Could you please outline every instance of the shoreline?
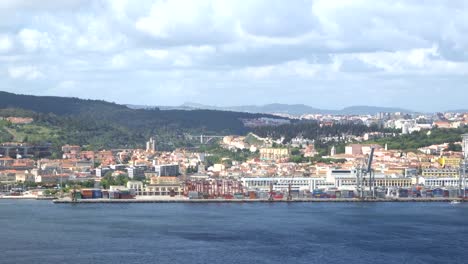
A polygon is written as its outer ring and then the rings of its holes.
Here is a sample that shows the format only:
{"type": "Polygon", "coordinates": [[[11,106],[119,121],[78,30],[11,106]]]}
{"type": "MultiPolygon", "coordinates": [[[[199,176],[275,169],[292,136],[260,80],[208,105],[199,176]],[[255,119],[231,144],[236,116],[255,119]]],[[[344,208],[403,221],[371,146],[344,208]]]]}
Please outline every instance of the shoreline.
{"type": "Polygon", "coordinates": [[[317,199],[310,198],[306,199],[294,199],[290,201],[286,200],[275,200],[271,201],[266,199],[82,199],[74,202],[69,199],[54,199],[53,204],[85,204],[108,203],[377,203],[400,202],[442,202],[449,203],[453,201],[464,202],[468,202],[468,200],[464,200],[460,198],[396,198],[374,199],[359,199],[353,198],[345,199],[347,198],[327,199],[317,199]]]}

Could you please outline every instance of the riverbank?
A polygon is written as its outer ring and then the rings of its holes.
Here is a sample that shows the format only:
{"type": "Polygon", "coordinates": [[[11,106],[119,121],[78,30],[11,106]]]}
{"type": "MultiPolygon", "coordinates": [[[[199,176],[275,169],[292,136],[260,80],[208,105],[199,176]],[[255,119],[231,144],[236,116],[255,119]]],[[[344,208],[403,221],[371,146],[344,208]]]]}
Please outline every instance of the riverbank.
{"type": "Polygon", "coordinates": [[[451,202],[453,201],[464,202],[468,201],[458,198],[404,198],[366,199],[348,198],[326,199],[315,199],[311,198],[287,200],[273,200],[271,201],[267,199],[195,199],[177,198],[171,199],[167,198],[141,199],[81,199],[77,201],[73,201],[68,198],[63,199],[57,199],[53,200],[54,203],[59,204],[78,203],[82,204],[107,203],[292,203],[321,203],[325,202],[336,203],[359,203],[397,202],[451,202]]]}

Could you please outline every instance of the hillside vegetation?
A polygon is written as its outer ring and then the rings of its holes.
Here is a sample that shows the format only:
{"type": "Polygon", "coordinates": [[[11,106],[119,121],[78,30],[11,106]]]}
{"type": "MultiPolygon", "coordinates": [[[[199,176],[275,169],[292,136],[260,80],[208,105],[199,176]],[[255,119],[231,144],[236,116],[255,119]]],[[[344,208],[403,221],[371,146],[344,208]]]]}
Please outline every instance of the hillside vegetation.
{"type": "Polygon", "coordinates": [[[184,134],[246,134],[249,130],[243,124],[241,119],[265,117],[273,117],[269,115],[207,110],[198,110],[186,111],[182,110],[136,109],[131,109],[125,106],[98,100],[86,100],[75,98],[29,96],[0,92],[0,117],[14,116],[19,117],[31,117],[35,120],[33,124],[23,125],[14,125],[3,121],[0,128],[1,133],[0,142],[16,140],[34,143],[49,142],[57,146],[63,144],[77,144],[93,148],[110,148],[143,147],[146,140],[151,136],[156,136],[160,143],[167,143],[169,147],[176,147],[182,144],[184,134]]]}
{"type": "Polygon", "coordinates": [[[462,134],[468,133],[468,126],[463,128],[453,129],[442,129],[436,128],[431,130],[430,133],[427,130],[399,136],[390,138],[383,138],[373,141],[369,141],[369,143],[376,143],[384,146],[386,143],[389,149],[395,149],[407,151],[414,151],[419,148],[437,144],[460,142],[462,134]]]}

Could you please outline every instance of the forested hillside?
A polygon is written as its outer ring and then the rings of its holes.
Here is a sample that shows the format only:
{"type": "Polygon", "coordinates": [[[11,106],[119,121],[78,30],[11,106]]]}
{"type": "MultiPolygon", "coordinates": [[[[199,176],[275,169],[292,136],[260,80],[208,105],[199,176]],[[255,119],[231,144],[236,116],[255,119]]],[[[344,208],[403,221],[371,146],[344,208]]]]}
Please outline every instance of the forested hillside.
{"type": "Polygon", "coordinates": [[[277,139],[284,137],[286,142],[301,134],[304,138],[313,139],[318,139],[324,137],[332,137],[346,135],[361,135],[367,132],[380,131],[385,131],[384,129],[380,129],[375,126],[369,126],[362,124],[335,124],[332,126],[320,126],[319,122],[311,121],[306,122],[299,122],[287,125],[273,126],[267,126],[255,128],[253,132],[262,137],[270,137],[277,139]]]}
{"type": "Polygon", "coordinates": [[[96,100],[84,100],[76,98],[48,97],[31,96],[0,92],[0,117],[16,116],[21,117],[31,117],[35,120],[33,124],[23,125],[15,125],[4,122],[1,126],[0,131],[3,135],[0,140],[28,141],[34,143],[41,140],[54,143],[56,145],[68,143],[72,144],[87,145],[98,148],[123,147],[142,147],[145,141],[151,136],[157,136],[160,143],[169,143],[175,147],[179,138],[185,133],[194,134],[243,134],[250,130],[243,125],[241,119],[264,117],[273,117],[269,115],[207,110],[194,110],[190,111],[178,110],[161,110],[157,109],[147,110],[143,109],[135,110],[122,105],[96,100]],[[33,136],[24,137],[29,134],[33,136]],[[37,132],[41,132],[39,136],[37,132]]]}

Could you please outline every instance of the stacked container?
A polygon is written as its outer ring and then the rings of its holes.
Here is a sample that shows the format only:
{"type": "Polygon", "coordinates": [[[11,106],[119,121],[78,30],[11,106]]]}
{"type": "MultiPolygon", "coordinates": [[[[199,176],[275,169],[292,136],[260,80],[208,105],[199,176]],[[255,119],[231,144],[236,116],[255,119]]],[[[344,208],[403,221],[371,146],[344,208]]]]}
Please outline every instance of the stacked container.
{"type": "Polygon", "coordinates": [[[95,199],[101,198],[103,197],[102,192],[100,189],[96,189],[92,190],[92,198],[95,199]]]}
{"type": "Polygon", "coordinates": [[[235,199],[244,199],[244,194],[242,193],[235,193],[234,195],[235,199]]]}
{"type": "Polygon", "coordinates": [[[126,190],[122,191],[120,191],[120,199],[133,199],[135,197],[130,191],[126,190]]]}
{"type": "Polygon", "coordinates": [[[109,191],[108,196],[109,194],[109,199],[120,199],[120,192],[118,191],[109,191]]]}
{"type": "Polygon", "coordinates": [[[92,199],[93,197],[93,191],[89,189],[85,189],[81,190],[81,193],[82,199],[92,199]]]}
{"type": "Polygon", "coordinates": [[[444,196],[444,190],[440,188],[435,188],[437,189],[433,189],[432,192],[433,197],[440,198],[444,196]]]}
{"type": "Polygon", "coordinates": [[[409,196],[409,192],[408,189],[399,189],[398,192],[398,197],[405,198],[407,198],[409,196]]]}
{"type": "Polygon", "coordinates": [[[189,199],[199,199],[199,193],[196,191],[189,191],[188,195],[189,199]]]}

